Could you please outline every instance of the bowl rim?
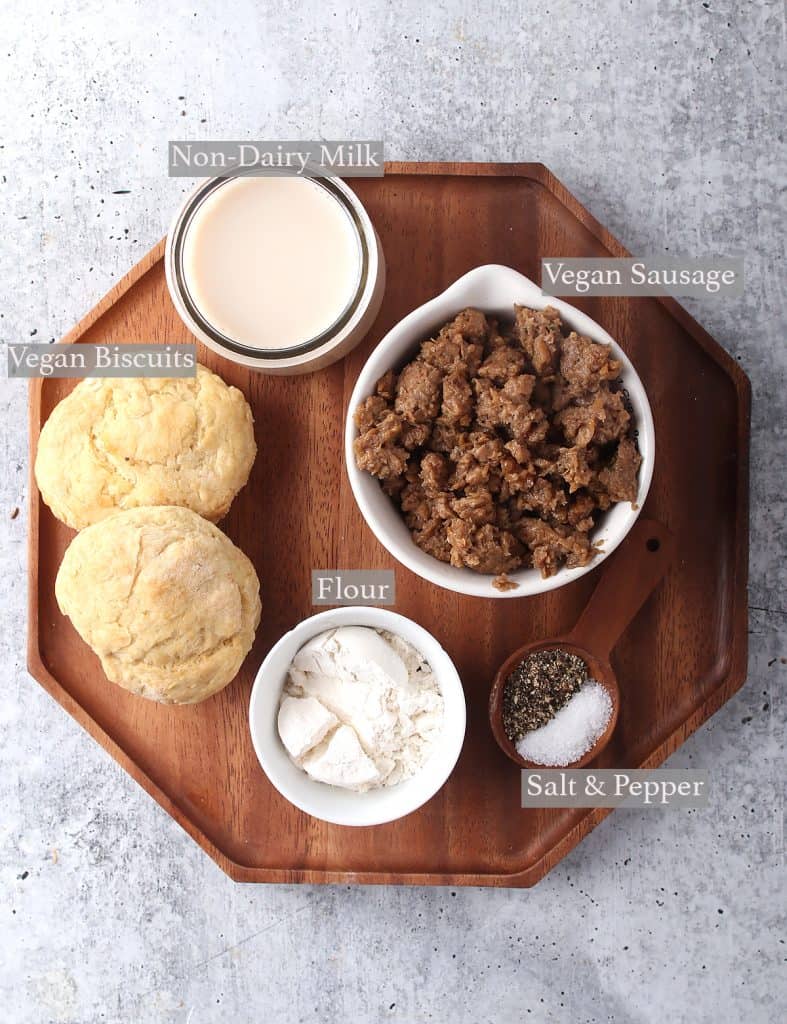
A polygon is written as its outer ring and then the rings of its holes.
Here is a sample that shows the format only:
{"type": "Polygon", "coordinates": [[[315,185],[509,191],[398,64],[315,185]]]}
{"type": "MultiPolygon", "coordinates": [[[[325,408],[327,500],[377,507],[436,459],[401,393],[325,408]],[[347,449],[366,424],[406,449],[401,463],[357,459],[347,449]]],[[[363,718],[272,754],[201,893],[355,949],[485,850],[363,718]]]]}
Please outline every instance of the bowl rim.
{"type": "Polygon", "coordinates": [[[461,680],[453,661],[435,636],[418,623],[396,612],[376,606],[342,606],[319,612],[300,621],[273,645],[256,674],[249,701],[249,730],[256,757],[269,782],[290,803],[311,816],[331,824],[359,827],[378,825],[397,820],[419,809],[439,791],[453,772],[464,744],[467,720],[466,700],[461,680]],[[260,722],[277,713],[286,667],[278,681],[271,681],[272,666],[285,652],[286,664],[308,640],[327,630],[343,625],[358,625],[387,630],[408,639],[421,652],[432,668],[448,709],[445,726],[451,721],[453,729],[442,736],[431,756],[416,774],[396,785],[359,793],[327,785],[312,779],[291,761],[278,735],[274,717],[273,732],[277,746],[275,753],[267,748],[260,722]],[[320,799],[345,806],[344,810],[325,811],[320,799]],[[430,776],[426,773],[436,759],[440,768],[430,776]],[[306,799],[295,789],[314,793],[314,800],[306,799]],[[288,781],[297,778],[297,787],[288,781]]]}
{"type": "Polygon", "coordinates": [[[416,575],[442,588],[470,596],[499,598],[519,598],[540,595],[568,584],[597,568],[623,541],[641,512],[651,485],[655,463],[655,432],[652,413],[645,389],[630,359],[611,335],[593,319],[570,304],[545,293],[532,280],[512,268],[497,264],[486,264],[468,271],[441,293],[410,312],[387,333],[371,353],[360,372],[351,395],[345,423],[345,465],[355,501],[372,533],[393,557],[416,575]],[[622,508],[619,527],[603,538],[603,547],[587,566],[561,570],[544,580],[536,569],[524,569],[507,575],[518,584],[518,588],[501,592],[492,586],[492,576],[445,564],[418,548],[409,536],[400,540],[374,508],[373,494],[384,496],[378,481],[356,467],[352,445],[358,434],[352,416],[359,403],[373,392],[375,383],[384,372],[403,363],[409,349],[414,350],[427,334],[469,305],[487,311],[513,307],[515,302],[541,310],[549,304],[558,310],[565,325],[611,347],[621,365],[621,375],[633,411],[642,461],[639,473],[639,487],[636,504],[618,503],[610,512],[622,508]]]}

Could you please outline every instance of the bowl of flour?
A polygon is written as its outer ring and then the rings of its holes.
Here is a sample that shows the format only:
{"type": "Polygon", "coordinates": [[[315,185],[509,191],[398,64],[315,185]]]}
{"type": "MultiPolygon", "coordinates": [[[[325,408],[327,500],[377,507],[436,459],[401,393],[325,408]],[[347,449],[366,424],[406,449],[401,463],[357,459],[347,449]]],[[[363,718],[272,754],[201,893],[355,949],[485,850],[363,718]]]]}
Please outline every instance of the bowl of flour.
{"type": "Polygon", "coordinates": [[[381,607],[345,607],[320,613],[300,623],[273,647],[257,674],[250,702],[250,730],[255,751],[265,774],[278,791],[301,810],[333,824],[367,826],[393,821],[415,811],[440,790],[456,764],[465,736],[466,710],[462,685],[452,661],[433,636],[415,622],[381,607]]]}

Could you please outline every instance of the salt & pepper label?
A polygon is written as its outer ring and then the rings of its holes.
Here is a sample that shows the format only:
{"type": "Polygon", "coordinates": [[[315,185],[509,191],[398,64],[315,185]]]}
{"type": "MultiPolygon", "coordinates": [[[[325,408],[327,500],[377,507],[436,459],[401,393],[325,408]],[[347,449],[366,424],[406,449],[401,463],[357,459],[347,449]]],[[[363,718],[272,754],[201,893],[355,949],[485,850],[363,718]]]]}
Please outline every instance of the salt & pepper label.
{"type": "Polygon", "coordinates": [[[701,769],[573,769],[546,769],[540,770],[522,770],[521,797],[522,807],[579,807],[694,808],[707,807],[709,798],[708,771],[701,769]]]}

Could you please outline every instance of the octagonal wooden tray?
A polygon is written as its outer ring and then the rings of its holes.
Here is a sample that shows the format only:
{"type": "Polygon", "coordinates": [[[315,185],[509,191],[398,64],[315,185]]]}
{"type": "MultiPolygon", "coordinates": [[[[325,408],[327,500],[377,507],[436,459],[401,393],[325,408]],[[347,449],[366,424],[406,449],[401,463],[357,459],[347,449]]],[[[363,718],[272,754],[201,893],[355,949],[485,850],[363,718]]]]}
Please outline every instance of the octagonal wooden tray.
{"type": "MultiPolygon", "coordinates": [[[[197,707],[167,708],[131,696],[106,681],[95,658],[56,607],[54,577],[72,533],[45,508],[30,475],[29,666],[33,675],[203,847],[232,878],[245,881],[394,883],[521,886],[535,883],[609,812],[605,810],[520,810],[518,771],[498,749],[487,724],[487,697],[494,669],[523,642],[569,630],[600,576],[596,572],[542,597],[494,602],[460,596],[432,587],[393,562],[364,525],[343,470],[342,427],[351,388],[369,351],[396,321],[475,265],[492,262],[513,266],[538,281],[541,256],[629,255],[542,165],[392,164],[383,178],[353,181],[380,234],[389,269],[384,305],[365,343],[342,362],[312,376],[285,378],[256,375],[201,349],[201,359],[245,392],[254,410],[259,454],[251,479],[221,526],[252,557],[262,581],[263,617],[256,643],[237,680],[218,696],[197,707]],[[434,633],[454,658],[467,691],[469,722],[464,750],[449,782],[425,807],[399,822],[374,828],[350,829],[324,824],[297,811],[274,791],[257,765],[246,726],[251,682],[264,654],[282,633],[311,613],[310,569],[396,567],[399,610],[434,633]]],[[[658,765],[742,685],[746,670],[749,384],[741,369],[674,300],[596,298],[577,303],[619,340],[641,375],[653,408],[657,438],[656,470],[645,513],[665,523],[678,539],[678,556],[665,580],[634,621],[613,655],[623,697],[619,726],[599,765],[629,767],[658,765]]],[[[191,341],[170,303],[164,279],[161,244],[136,266],[70,334],[70,342],[191,341]]],[[[41,425],[74,381],[34,381],[30,401],[31,466],[41,425]]]]}

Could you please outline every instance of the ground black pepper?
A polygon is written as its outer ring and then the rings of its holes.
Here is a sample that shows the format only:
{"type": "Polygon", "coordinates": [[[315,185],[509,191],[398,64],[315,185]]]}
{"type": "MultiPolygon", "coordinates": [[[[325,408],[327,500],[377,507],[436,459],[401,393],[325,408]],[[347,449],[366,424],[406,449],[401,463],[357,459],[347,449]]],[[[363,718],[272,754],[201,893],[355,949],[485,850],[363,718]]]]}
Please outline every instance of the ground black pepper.
{"type": "Polygon", "coordinates": [[[520,662],[508,677],[504,685],[502,704],[502,718],[504,730],[509,740],[515,743],[531,730],[537,729],[549,722],[577,691],[589,676],[588,667],[581,657],[560,649],[533,652],[520,662]]]}

